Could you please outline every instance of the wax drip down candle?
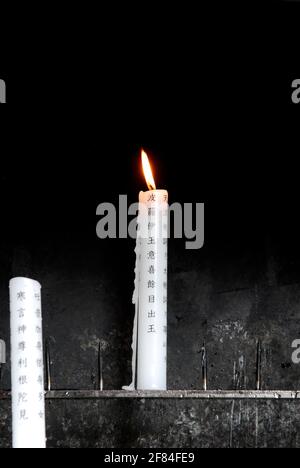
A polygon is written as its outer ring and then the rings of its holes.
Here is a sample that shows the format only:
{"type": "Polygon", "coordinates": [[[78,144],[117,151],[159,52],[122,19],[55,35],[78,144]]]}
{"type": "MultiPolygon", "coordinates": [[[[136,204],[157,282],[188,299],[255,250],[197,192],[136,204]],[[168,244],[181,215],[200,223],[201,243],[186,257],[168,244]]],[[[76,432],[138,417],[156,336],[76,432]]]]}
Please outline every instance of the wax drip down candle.
{"type": "Polygon", "coordinates": [[[135,288],[133,298],[136,310],[134,322],[133,343],[133,358],[132,363],[133,383],[126,389],[151,390],[167,390],[167,278],[168,220],[168,192],[164,190],[157,190],[155,184],[147,155],[142,151],[143,168],[149,191],[139,193],[139,213],[137,221],[138,225],[136,247],[135,288]]]}
{"type": "Polygon", "coordinates": [[[6,364],[6,345],[4,340],[0,339],[0,383],[1,385],[2,373],[2,365],[5,364],[6,364]]]}
{"type": "Polygon", "coordinates": [[[11,364],[12,386],[12,404],[13,448],[45,448],[46,444],[45,415],[44,388],[43,349],[41,305],[41,287],[38,282],[27,278],[15,278],[10,281],[11,340],[11,364]]]}

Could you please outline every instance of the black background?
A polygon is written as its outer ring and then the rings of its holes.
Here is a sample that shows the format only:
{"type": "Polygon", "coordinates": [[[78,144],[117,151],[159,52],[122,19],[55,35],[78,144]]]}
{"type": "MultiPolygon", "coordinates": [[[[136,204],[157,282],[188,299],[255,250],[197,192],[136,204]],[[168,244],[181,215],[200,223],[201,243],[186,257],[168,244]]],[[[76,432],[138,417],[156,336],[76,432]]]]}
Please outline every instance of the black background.
{"type": "Polygon", "coordinates": [[[152,7],[146,12],[139,11],[137,17],[123,18],[121,10],[114,16],[106,16],[103,11],[98,26],[65,33],[65,38],[56,37],[53,32],[46,42],[39,42],[39,36],[26,37],[26,43],[11,44],[8,38],[1,57],[1,77],[7,81],[7,105],[1,107],[1,194],[2,239],[33,242],[37,238],[79,237],[89,241],[95,240],[95,206],[104,201],[116,201],[118,194],[128,193],[130,201],[136,201],[139,190],[145,188],[139,161],[140,148],[144,147],[152,157],[158,187],[168,188],[170,201],[206,203],[206,240],[229,237],[242,244],[268,231],[284,242],[294,236],[297,249],[298,169],[297,165],[299,107],[291,102],[291,82],[300,76],[297,55],[297,22],[298,4],[287,2],[272,2],[264,7],[202,9],[198,12],[173,9],[165,13],[152,7]],[[102,27],[107,18],[107,28],[102,27]]]}

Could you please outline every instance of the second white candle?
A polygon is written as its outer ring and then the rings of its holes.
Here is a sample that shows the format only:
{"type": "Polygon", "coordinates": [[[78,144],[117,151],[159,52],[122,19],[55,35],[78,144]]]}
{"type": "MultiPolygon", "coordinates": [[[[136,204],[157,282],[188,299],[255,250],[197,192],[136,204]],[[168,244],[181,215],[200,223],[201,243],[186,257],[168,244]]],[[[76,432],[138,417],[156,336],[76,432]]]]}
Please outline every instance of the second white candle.
{"type": "Polygon", "coordinates": [[[38,282],[27,278],[15,278],[10,281],[11,340],[11,365],[12,387],[12,412],[13,448],[46,448],[45,420],[44,381],[43,356],[42,314],[41,307],[41,287],[38,282]]]}

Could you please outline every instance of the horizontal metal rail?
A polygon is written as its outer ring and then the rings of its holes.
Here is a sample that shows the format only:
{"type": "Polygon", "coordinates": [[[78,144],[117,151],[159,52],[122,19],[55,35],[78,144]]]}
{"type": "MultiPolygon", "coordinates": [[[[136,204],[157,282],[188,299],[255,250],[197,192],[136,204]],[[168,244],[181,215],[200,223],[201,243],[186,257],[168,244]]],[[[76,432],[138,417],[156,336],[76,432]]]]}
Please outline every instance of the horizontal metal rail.
{"type": "MultiPolygon", "coordinates": [[[[178,390],[156,391],[133,391],[111,390],[100,391],[88,390],[53,390],[45,392],[45,397],[49,400],[94,400],[117,399],[181,399],[216,400],[220,399],[225,400],[245,399],[264,400],[295,400],[300,399],[300,391],[278,390],[253,391],[249,390],[234,391],[220,390],[197,391],[195,390],[178,390]]],[[[0,391],[0,400],[8,400],[12,397],[10,391],[0,391]]]]}

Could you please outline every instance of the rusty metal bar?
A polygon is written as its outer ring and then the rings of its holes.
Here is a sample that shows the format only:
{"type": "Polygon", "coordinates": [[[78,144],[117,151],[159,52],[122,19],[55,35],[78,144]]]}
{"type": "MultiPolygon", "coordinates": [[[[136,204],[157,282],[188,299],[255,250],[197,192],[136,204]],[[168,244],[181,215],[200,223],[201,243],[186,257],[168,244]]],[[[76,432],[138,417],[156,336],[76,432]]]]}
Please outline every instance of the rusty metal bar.
{"type": "MultiPolygon", "coordinates": [[[[151,391],[136,391],[108,390],[103,391],[87,390],[57,390],[53,391],[45,392],[46,399],[53,400],[75,400],[132,399],[192,399],[213,400],[217,399],[232,400],[250,399],[259,400],[269,400],[273,399],[278,400],[282,399],[287,400],[300,400],[300,391],[278,390],[254,391],[249,390],[231,391],[218,390],[210,391],[189,391],[185,390],[151,391]]],[[[10,391],[0,391],[0,400],[6,400],[10,399],[10,391]]]]}

